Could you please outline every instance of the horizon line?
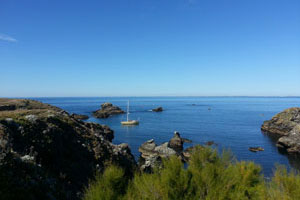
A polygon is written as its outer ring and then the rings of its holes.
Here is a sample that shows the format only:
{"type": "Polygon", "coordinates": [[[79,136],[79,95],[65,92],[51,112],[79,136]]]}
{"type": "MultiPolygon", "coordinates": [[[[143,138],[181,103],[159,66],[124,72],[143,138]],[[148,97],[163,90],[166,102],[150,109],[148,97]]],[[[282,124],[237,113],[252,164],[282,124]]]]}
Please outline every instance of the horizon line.
{"type": "Polygon", "coordinates": [[[142,97],[201,97],[205,98],[214,97],[241,97],[266,98],[275,98],[273,97],[282,98],[300,98],[300,96],[294,95],[268,95],[264,96],[260,95],[154,95],[150,96],[146,95],[145,96],[141,95],[141,96],[136,95],[138,96],[132,95],[134,96],[30,96],[16,97],[10,96],[12,97],[4,96],[0,96],[0,98],[19,98],[17,99],[24,98],[126,98],[126,97],[130,98],[135,97],[133,98],[142,97]]]}

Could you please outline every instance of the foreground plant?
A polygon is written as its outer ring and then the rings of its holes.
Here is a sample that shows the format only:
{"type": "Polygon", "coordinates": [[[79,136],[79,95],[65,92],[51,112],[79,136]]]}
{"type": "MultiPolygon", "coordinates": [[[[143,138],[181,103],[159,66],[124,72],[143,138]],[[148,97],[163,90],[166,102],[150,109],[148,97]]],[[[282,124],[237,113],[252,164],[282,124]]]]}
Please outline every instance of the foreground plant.
{"type": "Polygon", "coordinates": [[[106,200],[115,199],[121,199],[166,200],[170,199],[175,200],[201,200],[230,199],[239,200],[256,199],[285,200],[300,199],[300,176],[294,171],[288,173],[286,169],[282,167],[278,167],[271,181],[266,183],[261,172],[261,167],[252,162],[238,161],[233,157],[231,153],[224,151],[220,156],[215,149],[206,147],[204,148],[199,146],[194,149],[189,162],[188,167],[184,167],[183,163],[175,156],[163,161],[163,166],[154,170],[152,174],[137,172],[131,180],[125,178],[123,170],[117,167],[113,166],[108,167],[103,175],[97,176],[96,181],[92,182],[90,186],[86,191],[84,198],[85,200],[100,199],[106,200]]]}

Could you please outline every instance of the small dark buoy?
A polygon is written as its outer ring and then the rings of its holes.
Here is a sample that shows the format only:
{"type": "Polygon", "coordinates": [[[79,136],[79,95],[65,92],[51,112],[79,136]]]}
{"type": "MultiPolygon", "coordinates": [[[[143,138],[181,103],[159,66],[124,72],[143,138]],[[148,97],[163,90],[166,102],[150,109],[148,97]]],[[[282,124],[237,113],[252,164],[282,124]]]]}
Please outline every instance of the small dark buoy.
{"type": "Polygon", "coordinates": [[[210,106],[208,109],[209,110],[211,110],[210,106]]]}

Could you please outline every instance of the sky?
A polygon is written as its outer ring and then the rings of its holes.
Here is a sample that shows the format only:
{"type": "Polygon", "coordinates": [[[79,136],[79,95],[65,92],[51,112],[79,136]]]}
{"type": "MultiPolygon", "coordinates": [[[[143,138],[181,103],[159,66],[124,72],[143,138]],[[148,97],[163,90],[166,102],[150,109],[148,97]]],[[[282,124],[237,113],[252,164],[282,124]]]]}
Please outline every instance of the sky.
{"type": "Polygon", "coordinates": [[[300,0],[97,0],[63,0],[0,0],[0,97],[21,97],[108,96],[300,96],[300,0]]]}

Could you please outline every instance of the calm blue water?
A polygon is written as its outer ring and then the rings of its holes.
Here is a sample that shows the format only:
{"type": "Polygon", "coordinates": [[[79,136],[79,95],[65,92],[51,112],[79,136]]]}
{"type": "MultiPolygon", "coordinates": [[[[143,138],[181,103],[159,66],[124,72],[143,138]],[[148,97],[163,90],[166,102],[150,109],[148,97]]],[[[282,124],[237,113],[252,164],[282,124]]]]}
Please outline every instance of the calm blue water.
{"type": "Polygon", "coordinates": [[[215,141],[218,145],[219,149],[226,148],[231,150],[239,160],[252,160],[261,165],[266,176],[271,175],[276,163],[285,165],[291,167],[298,168],[300,159],[282,154],[277,150],[274,140],[268,136],[261,133],[260,128],[264,120],[267,120],[277,113],[289,107],[300,107],[300,98],[259,97],[182,97],[113,97],[109,98],[34,98],[40,101],[54,105],[66,110],[71,113],[85,114],[90,116],[90,121],[108,125],[115,131],[115,136],[114,143],[129,143],[133,154],[137,157],[139,156],[138,147],[147,140],[153,138],[158,144],[167,141],[172,137],[175,130],[180,132],[181,136],[192,140],[194,144],[203,144],[208,141],[215,141]],[[121,126],[120,121],[125,120],[127,115],[120,115],[105,119],[97,119],[92,116],[92,112],[98,109],[103,102],[110,102],[126,110],[127,100],[130,100],[131,119],[140,119],[140,126],[128,127],[121,126]],[[251,152],[247,149],[251,146],[262,146],[266,151],[255,153],[251,152]],[[160,113],[151,112],[148,110],[160,106],[166,110],[160,113]],[[196,107],[191,105],[196,103],[196,107]]]}

